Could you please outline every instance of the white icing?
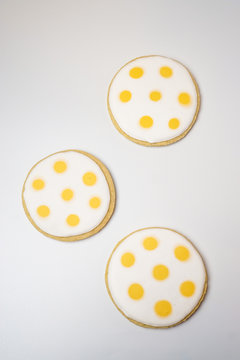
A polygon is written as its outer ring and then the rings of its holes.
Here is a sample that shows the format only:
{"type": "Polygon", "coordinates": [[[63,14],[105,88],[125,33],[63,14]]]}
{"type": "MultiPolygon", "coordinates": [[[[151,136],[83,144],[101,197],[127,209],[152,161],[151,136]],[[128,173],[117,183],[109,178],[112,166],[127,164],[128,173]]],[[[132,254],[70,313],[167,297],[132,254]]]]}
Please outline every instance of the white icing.
{"type": "Polygon", "coordinates": [[[114,118],[122,130],[128,135],[136,139],[152,143],[164,141],[177,137],[189,127],[193,120],[197,107],[197,93],[195,85],[187,69],[179,63],[171,59],[159,56],[151,56],[139,58],[125,65],[117,74],[113,80],[109,92],[109,106],[114,118]],[[155,124],[150,128],[142,128],[139,124],[139,119],[145,115],[151,116],[155,124]],[[178,100],[179,93],[187,92],[191,97],[191,104],[186,106],[180,104],[178,100]],[[129,72],[133,67],[141,67],[144,71],[144,75],[137,79],[130,77],[129,72]],[[173,71],[171,78],[165,78],[161,76],[159,71],[162,66],[169,66],[173,71]],[[132,93],[132,97],[130,101],[124,103],[120,101],[119,94],[126,89],[132,93]],[[150,91],[159,90],[163,97],[158,101],[152,101],[149,97],[150,91]],[[168,123],[171,118],[177,118],[180,122],[180,126],[174,130],[168,127],[168,123]]]}
{"type": "Polygon", "coordinates": [[[109,264],[108,271],[107,281],[110,292],[114,301],[119,308],[127,317],[144,324],[156,327],[160,326],[169,326],[177,323],[186,317],[198,304],[203,293],[206,277],[205,268],[201,257],[197,251],[187,239],[181,235],[171,230],[155,228],[141,230],[130,235],[122,242],[116,248],[113,253],[109,264]],[[161,300],[166,300],[170,302],[172,306],[172,313],[166,317],[161,317],[155,313],[154,308],[155,303],[161,300]],[[168,267],[170,273],[168,278],[161,281],[154,279],[152,272],[154,265],[162,264],[168,267]],[[134,283],[139,283],[144,289],[144,296],[138,300],[131,299],[128,294],[128,287],[134,283]],[[185,281],[193,281],[196,287],[195,292],[191,297],[186,297],[181,294],[179,290],[180,284],[185,281]],[[190,252],[190,258],[186,261],[181,261],[177,260],[174,254],[174,250],[178,245],[185,246],[190,252]],[[146,250],[143,246],[143,240],[147,237],[154,237],[158,240],[159,246],[154,250],[146,250]],[[135,262],[133,266],[129,267],[124,267],[121,262],[121,256],[128,251],[135,256],[135,262]]]}
{"type": "Polygon", "coordinates": [[[82,234],[91,230],[98,226],[104,218],[108,210],[110,201],[110,193],[107,181],[104,174],[95,161],[85,155],[75,151],[68,151],[54,154],[39,162],[31,171],[26,181],[23,196],[27,209],[34,223],[42,230],[51,235],[56,236],[67,237],[82,234]],[[86,186],[83,182],[82,177],[87,172],[93,172],[97,177],[97,181],[95,185],[91,186],[86,186]],[[53,167],[55,162],[60,160],[67,162],[67,170],[62,173],[56,173],[53,167]],[[71,214],[75,214],[79,216],[81,222],[76,226],[69,226],[65,219],[71,214]],[[41,205],[47,205],[50,210],[50,215],[45,218],[39,216],[36,210],[41,205]],[[62,190],[69,188],[74,191],[74,197],[69,201],[64,201],[61,196],[62,190]],[[41,190],[35,190],[32,185],[33,181],[40,178],[44,180],[46,186],[41,190]],[[97,195],[101,200],[101,205],[95,209],[91,208],[89,204],[89,200],[97,195]]]}

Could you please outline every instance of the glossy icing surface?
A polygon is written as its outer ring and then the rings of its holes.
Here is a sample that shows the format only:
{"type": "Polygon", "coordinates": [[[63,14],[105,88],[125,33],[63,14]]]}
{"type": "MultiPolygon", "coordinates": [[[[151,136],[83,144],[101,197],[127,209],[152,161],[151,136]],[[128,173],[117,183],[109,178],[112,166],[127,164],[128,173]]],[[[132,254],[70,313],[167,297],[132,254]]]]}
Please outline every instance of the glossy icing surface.
{"type": "Polygon", "coordinates": [[[111,116],[114,120],[115,125],[128,136],[134,139],[150,143],[159,143],[170,140],[179,136],[191,127],[196,118],[199,105],[199,96],[197,86],[188,70],[180,63],[172,59],[160,56],[149,56],[135,59],[122,67],[113,79],[109,87],[108,104],[111,116]]]}
{"type": "Polygon", "coordinates": [[[91,158],[85,154],[77,151],[66,151],[54,154],[42,160],[32,168],[26,180],[23,191],[23,201],[31,219],[41,230],[50,235],[62,237],[68,237],[85,233],[95,228],[102,222],[108,211],[110,204],[110,192],[108,182],[104,173],[98,164],[91,158]]]}
{"type": "Polygon", "coordinates": [[[144,325],[155,327],[171,326],[180,322],[195,310],[199,305],[206,290],[206,285],[207,277],[205,267],[201,257],[199,253],[193,245],[182,235],[172,230],[160,228],[150,228],[137,231],[131,234],[121,241],[116,247],[111,256],[107,267],[106,276],[106,281],[109,293],[114,303],[123,314],[130,319],[144,325]]]}

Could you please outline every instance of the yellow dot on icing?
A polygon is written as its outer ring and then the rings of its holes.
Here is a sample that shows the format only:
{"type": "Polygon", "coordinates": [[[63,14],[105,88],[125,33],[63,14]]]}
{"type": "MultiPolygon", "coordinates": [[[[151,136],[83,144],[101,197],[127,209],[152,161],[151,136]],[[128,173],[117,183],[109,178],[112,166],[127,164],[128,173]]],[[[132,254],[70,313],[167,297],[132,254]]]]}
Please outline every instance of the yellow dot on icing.
{"type": "Polygon", "coordinates": [[[131,299],[132,298],[134,300],[138,300],[142,298],[144,294],[144,290],[142,286],[139,284],[135,283],[131,285],[130,286],[128,289],[128,293],[131,299]]]}
{"type": "Polygon", "coordinates": [[[156,101],[155,102],[160,100],[162,96],[160,92],[158,91],[152,91],[149,96],[152,101],[156,101]]]}
{"type": "Polygon", "coordinates": [[[38,207],[37,210],[38,215],[42,217],[46,217],[49,216],[50,212],[50,208],[49,210],[48,206],[44,205],[42,205],[38,207]]]}
{"type": "Polygon", "coordinates": [[[156,265],[153,269],[153,277],[157,280],[164,280],[169,276],[169,272],[168,268],[164,265],[156,265]]]}
{"type": "Polygon", "coordinates": [[[58,173],[62,173],[66,171],[67,167],[67,166],[66,162],[62,161],[58,161],[54,163],[54,170],[58,173]]]}
{"type": "Polygon", "coordinates": [[[101,204],[101,199],[98,197],[92,197],[89,201],[89,203],[90,207],[95,209],[99,207],[101,204]]]}
{"type": "Polygon", "coordinates": [[[143,242],[143,247],[147,250],[153,250],[157,248],[158,244],[158,242],[156,238],[152,237],[146,237],[143,242]]]}
{"type": "Polygon", "coordinates": [[[36,190],[42,190],[44,188],[45,184],[43,180],[41,179],[35,179],[32,184],[32,187],[36,190]]]}
{"type": "Polygon", "coordinates": [[[68,201],[72,199],[74,194],[72,190],[70,189],[66,189],[62,191],[61,195],[63,200],[68,201]]]}
{"type": "Polygon", "coordinates": [[[189,250],[185,247],[183,246],[179,246],[175,248],[174,253],[176,258],[181,261],[185,261],[189,259],[190,255],[190,254],[189,250]]]}
{"type": "Polygon", "coordinates": [[[67,224],[71,226],[77,226],[79,224],[80,220],[78,216],[79,215],[72,214],[68,216],[66,220],[67,224]]]}
{"type": "Polygon", "coordinates": [[[178,128],[180,124],[180,122],[177,118],[173,118],[169,120],[168,125],[170,129],[174,129],[173,130],[178,128]]]}
{"type": "Polygon", "coordinates": [[[172,76],[173,72],[171,68],[167,66],[164,66],[160,68],[160,73],[162,77],[169,78],[172,76]]]}
{"type": "Polygon", "coordinates": [[[178,97],[179,103],[182,105],[189,105],[191,101],[191,98],[189,94],[184,92],[185,93],[180,93],[178,97]]]}
{"type": "Polygon", "coordinates": [[[154,309],[156,314],[161,317],[165,317],[169,316],[172,312],[172,306],[170,302],[166,300],[163,300],[159,301],[155,304],[154,309]]]}
{"type": "Polygon", "coordinates": [[[119,96],[120,100],[123,102],[127,102],[131,100],[132,95],[130,91],[126,90],[125,90],[121,92],[119,96]]]}
{"type": "Polygon", "coordinates": [[[187,281],[183,282],[180,286],[180,292],[183,296],[187,297],[191,297],[194,294],[195,290],[195,284],[191,281],[187,281]]]}
{"type": "Polygon", "coordinates": [[[88,172],[83,175],[83,180],[84,184],[88,186],[92,186],[96,183],[97,179],[96,175],[92,172],[88,172]]]}
{"type": "Polygon", "coordinates": [[[137,79],[141,77],[142,76],[144,72],[142,68],[139,67],[136,67],[132,68],[129,72],[129,74],[132,78],[137,79]]]}
{"type": "Polygon", "coordinates": [[[135,258],[133,254],[128,252],[129,253],[124,253],[121,258],[121,262],[123,266],[127,267],[131,267],[135,262],[135,258]]]}
{"type": "Polygon", "coordinates": [[[144,116],[140,118],[139,122],[140,126],[144,128],[148,128],[152,127],[153,123],[153,119],[149,116],[144,116]]]}

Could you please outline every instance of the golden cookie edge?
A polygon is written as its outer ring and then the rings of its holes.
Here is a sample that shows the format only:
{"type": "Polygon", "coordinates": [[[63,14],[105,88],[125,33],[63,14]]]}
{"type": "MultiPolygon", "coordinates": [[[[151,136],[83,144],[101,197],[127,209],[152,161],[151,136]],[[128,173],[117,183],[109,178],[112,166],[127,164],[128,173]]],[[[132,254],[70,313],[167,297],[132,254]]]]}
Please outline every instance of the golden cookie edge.
{"type": "Polygon", "coordinates": [[[115,127],[124,137],[133,142],[147,147],[157,147],[169,145],[174,143],[184,138],[190,131],[194,125],[197,119],[200,108],[200,91],[197,83],[193,75],[187,67],[179,61],[175,59],[166,56],[158,55],[148,55],[144,56],[137,57],[129,61],[122,66],[115,74],[110,83],[108,88],[107,99],[107,108],[112,122],[115,127]],[[174,61],[181,65],[186,69],[190,76],[194,84],[196,90],[197,96],[197,104],[195,113],[193,119],[188,128],[184,130],[181,134],[171,139],[158,142],[150,142],[138,139],[133,137],[129,135],[124,131],[122,129],[114,117],[110,105],[109,100],[109,96],[112,84],[115,78],[122,69],[127,65],[135,61],[136,60],[144,58],[148,58],[149,57],[159,57],[169,59],[174,61]]]}
{"type": "Polygon", "coordinates": [[[131,322],[141,327],[153,329],[165,329],[174,327],[181,324],[190,318],[198,309],[202,303],[205,297],[207,291],[208,285],[208,275],[206,265],[203,258],[201,254],[193,243],[185,236],[179,232],[173,229],[165,227],[145,227],[147,228],[142,228],[134,231],[129,234],[122,239],[116,244],[109,257],[107,263],[105,273],[105,283],[109,297],[119,312],[127,319],[131,322]],[[203,289],[202,294],[196,306],[192,309],[190,313],[186,315],[183,319],[173,324],[165,326],[155,326],[147,324],[137,321],[132,318],[127,316],[119,307],[114,300],[111,293],[108,282],[108,271],[110,262],[115,251],[122,242],[129,237],[134,234],[143,230],[149,230],[151,229],[159,229],[168,230],[176,233],[185,238],[193,247],[199,255],[203,263],[205,272],[205,280],[203,289]]]}
{"type": "Polygon", "coordinates": [[[22,190],[22,204],[26,215],[31,224],[41,233],[46,236],[53,239],[61,241],[70,242],[81,240],[85,239],[94,235],[104,228],[112,216],[115,208],[116,198],[116,192],[114,184],[113,179],[107,167],[97,158],[93,155],[87,152],[80,150],[72,149],[68,149],[70,150],[65,150],[56,152],[49,155],[43,158],[33,165],[29,171],[24,182],[22,190]],[[52,156],[57,154],[71,151],[80,153],[88,157],[92,160],[99,166],[103,173],[107,182],[109,190],[110,196],[110,201],[108,210],[106,214],[101,223],[91,230],[82,234],[65,237],[55,236],[46,232],[39,227],[33,220],[27,208],[24,198],[25,185],[28,178],[33,169],[41,162],[52,156]]]}

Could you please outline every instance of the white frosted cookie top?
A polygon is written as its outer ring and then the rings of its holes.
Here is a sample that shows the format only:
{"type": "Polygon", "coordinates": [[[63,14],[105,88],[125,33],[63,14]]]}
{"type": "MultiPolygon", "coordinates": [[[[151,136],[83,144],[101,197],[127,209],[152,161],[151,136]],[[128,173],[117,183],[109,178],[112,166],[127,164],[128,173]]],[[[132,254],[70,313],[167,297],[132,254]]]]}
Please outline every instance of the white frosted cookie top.
{"type": "Polygon", "coordinates": [[[172,230],[157,228],[150,228],[137,231],[131,234],[118,244],[110,258],[106,274],[106,281],[108,289],[115,304],[127,317],[139,323],[139,325],[148,325],[154,327],[170,326],[182,321],[185,318],[198,306],[205,291],[206,273],[202,259],[198,252],[186,238],[172,230]]]}
{"type": "Polygon", "coordinates": [[[197,115],[199,104],[199,98],[197,86],[189,72],[183,65],[176,61],[169,58],[158,56],[149,56],[136,59],[123,66],[113,79],[109,88],[108,103],[110,114],[117,128],[131,138],[137,140],[153,144],[154,143],[158,144],[178,137],[191,127],[197,115]]]}
{"type": "Polygon", "coordinates": [[[95,228],[102,222],[108,211],[110,204],[110,194],[109,185],[103,171],[97,163],[85,153],[74,151],[66,151],[53,154],[37,163],[31,170],[26,180],[23,191],[23,199],[25,207],[31,219],[42,231],[53,236],[60,237],[68,237],[83,234],[95,228]]]}

